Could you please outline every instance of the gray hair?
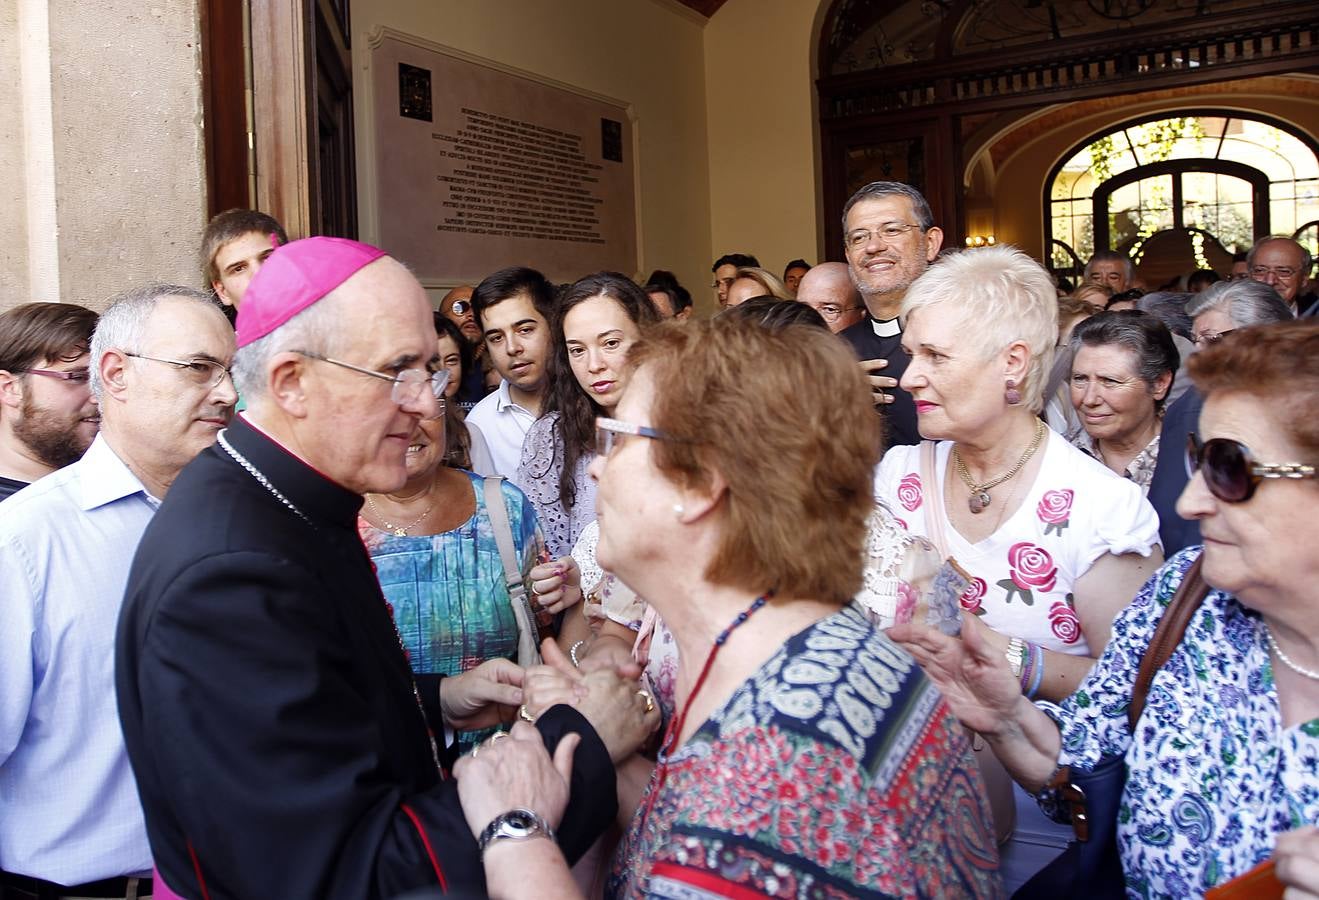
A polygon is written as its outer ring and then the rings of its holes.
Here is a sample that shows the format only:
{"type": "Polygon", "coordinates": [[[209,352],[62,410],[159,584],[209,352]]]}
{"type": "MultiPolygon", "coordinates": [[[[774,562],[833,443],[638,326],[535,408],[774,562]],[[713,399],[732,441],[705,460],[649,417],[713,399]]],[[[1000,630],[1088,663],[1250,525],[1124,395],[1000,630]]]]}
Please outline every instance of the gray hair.
{"type": "Polygon", "coordinates": [[[200,304],[223,318],[222,308],[212,296],[192,288],[167,283],[151,283],[122,293],[115,297],[108,308],[101,315],[91,341],[89,366],[90,384],[93,396],[101,400],[103,387],[100,375],[100,365],[105,353],[112,349],[128,352],[138,352],[147,324],[159,301],[164,298],[177,298],[200,304]]]}
{"type": "Polygon", "coordinates": [[[1105,311],[1094,315],[1079,323],[1072,332],[1070,347],[1074,359],[1082,346],[1120,346],[1131,351],[1137,359],[1136,373],[1152,391],[1158,378],[1166,373],[1170,375],[1169,388],[1162,398],[1154,398],[1155,410],[1161,410],[1170,394],[1175,374],[1180,365],[1180,356],[1168,327],[1155,316],[1139,311],[1105,311]]]}
{"type": "Polygon", "coordinates": [[[336,320],[340,317],[339,292],[337,287],[320,300],[299,312],[268,334],[238,349],[231,367],[235,387],[248,403],[266,397],[268,389],[267,378],[269,361],[278,354],[293,351],[305,351],[331,356],[336,354],[336,320]]]}
{"type": "Polygon", "coordinates": [[[966,351],[989,359],[1018,340],[1030,349],[1030,366],[1020,390],[1025,405],[1037,414],[1043,407],[1043,390],[1051,367],[1058,334],[1058,303],[1054,281],[1040,264],[1012,246],[1003,244],[990,247],[958,251],[941,256],[907,289],[900,312],[905,316],[919,309],[946,303],[942,314],[964,316],[966,351]]]}
{"type": "Polygon", "coordinates": [[[1310,277],[1313,259],[1309,250],[1289,235],[1275,234],[1263,237],[1257,240],[1248,251],[1246,260],[1248,270],[1253,267],[1257,250],[1266,242],[1279,241],[1285,241],[1293,245],[1300,251],[1302,260],[1300,267],[1302,277],[1306,278],[1310,277]]]}
{"type": "Polygon", "coordinates": [[[1274,288],[1265,283],[1249,279],[1215,283],[1187,301],[1185,307],[1186,313],[1193,318],[1211,309],[1218,309],[1227,314],[1235,326],[1241,328],[1257,325],[1287,321],[1296,317],[1291,309],[1274,288]]]}
{"type": "Polygon", "coordinates": [[[1191,317],[1187,312],[1187,303],[1194,295],[1188,292],[1156,291],[1144,295],[1136,301],[1136,309],[1146,313],[1161,321],[1171,332],[1190,340],[1192,335],[1192,324],[1191,317]]]}
{"type": "Polygon", "coordinates": [[[1095,262],[1111,261],[1123,263],[1126,279],[1129,287],[1131,281],[1135,276],[1135,266],[1129,255],[1114,250],[1097,250],[1085,265],[1082,276],[1084,280],[1089,281],[1095,262]]]}
{"type": "Polygon", "coordinates": [[[896,195],[906,197],[910,202],[918,225],[923,233],[934,227],[934,219],[927,200],[917,189],[905,183],[888,181],[876,181],[868,184],[856,191],[847,201],[842,212],[842,226],[845,232],[847,228],[847,217],[852,207],[859,202],[896,195]]]}

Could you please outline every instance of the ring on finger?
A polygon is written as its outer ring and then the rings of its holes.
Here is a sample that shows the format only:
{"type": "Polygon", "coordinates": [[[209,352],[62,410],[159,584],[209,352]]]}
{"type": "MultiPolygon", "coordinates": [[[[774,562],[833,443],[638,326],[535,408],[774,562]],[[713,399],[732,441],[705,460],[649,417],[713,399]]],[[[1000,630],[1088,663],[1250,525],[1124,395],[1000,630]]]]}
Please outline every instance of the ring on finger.
{"type": "Polygon", "coordinates": [[[542,592],[538,590],[536,585],[536,581],[533,580],[531,583],[531,592],[536,596],[541,596],[542,592]]]}
{"type": "Polygon", "coordinates": [[[518,710],[518,715],[521,720],[532,724],[536,723],[534,717],[529,713],[525,704],[522,704],[518,710]]]}
{"type": "Polygon", "coordinates": [[[493,745],[499,741],[499,740],[508,738],[507,732],[497,731],[489,738],[487,742],[489,745],[493,745]]]}
{"type": "Polygon", "coordinates": [[[648,713],[652,712],[655,708],[653,699],[650,693],[643,689],[639,689],[636,693],[645,700],[646,706],[645,712],[648,713]]]}

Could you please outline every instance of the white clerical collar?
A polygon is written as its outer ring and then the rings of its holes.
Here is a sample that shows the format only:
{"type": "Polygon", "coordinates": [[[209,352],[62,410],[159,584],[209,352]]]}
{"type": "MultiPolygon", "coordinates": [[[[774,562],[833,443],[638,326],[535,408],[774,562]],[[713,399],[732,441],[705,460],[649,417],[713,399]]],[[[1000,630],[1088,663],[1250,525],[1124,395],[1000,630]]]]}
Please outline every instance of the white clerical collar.
{"type": "Polygon", "coordinates": [[[872,328],[877,337],[890,337],[898,335],[902,333],[902,329],[900,319],[896,317],[892,319],[886,320],[871,319],[872,328]]]}

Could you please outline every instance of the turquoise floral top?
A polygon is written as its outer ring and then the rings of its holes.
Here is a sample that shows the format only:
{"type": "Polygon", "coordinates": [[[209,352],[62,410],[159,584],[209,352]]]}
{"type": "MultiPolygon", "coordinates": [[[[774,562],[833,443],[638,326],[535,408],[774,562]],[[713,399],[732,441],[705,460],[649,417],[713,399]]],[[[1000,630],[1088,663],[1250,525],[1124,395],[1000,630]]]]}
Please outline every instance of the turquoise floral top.
{"type": "MultiPolygon", "coordinates": [[[[1078,691],[1060,705],[1037,704],[1059,723],[1062,737],[1060,764],[1090,770],[1103,754],[1124,754],[1128,773],[1119,815],[1118,838],[1130,897],[1193,896],[1241,874],[1271,856],[1277,834],[1306,825],[1319,825],[1319,719],[1283,729],[1262,618],[1225,592],[1211,591],[1167,664],[1155,675],[1135,736],[1127,730],[1127,708],[1143,652],[1184,575],[1202,548],[1193,546],[1173,557],[1114,621],[1112,641],[1078,691]]],[[[1056,797],[1046,791],[1040,798],[1046,812],[1057,813],[1056,797]]]]}
{"type": "MultiPolygon", "coordinates": [[[[378,579],[391,609],[413,672],[428,674],[459,674],[493,658],[517,658],[518,632],[488,511],[483,478],[468,472],[476,498],[476,511],[466,522],[447,532],[426,536],[399,536],[377,529],[359,517],[359,532],[376,567],[378,579]]],[[[524,577],[536,563],[536,555],[542,545],[536,515],[530,502],[518,488],[505,480],[502,493],[524,577]]],[[[484,733],[458,733],[460,747],[465,750],[484,733]]]]}

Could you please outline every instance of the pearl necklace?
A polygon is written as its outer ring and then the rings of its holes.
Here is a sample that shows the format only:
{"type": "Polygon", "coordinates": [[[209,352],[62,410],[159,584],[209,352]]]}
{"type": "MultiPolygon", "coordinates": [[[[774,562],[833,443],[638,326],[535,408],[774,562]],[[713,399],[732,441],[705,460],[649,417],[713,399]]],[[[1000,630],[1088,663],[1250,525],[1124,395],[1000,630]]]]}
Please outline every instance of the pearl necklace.
{"type": "Polygon", "coordinates": [[[1287,656],[1277,642],[1267,623],[1264,627],[1267,640],[1273,651],[1284,665],[1293,671],[1309,679],[1319,681],[1319,672],[1303,667],[1296,663],[1287,656]]]}

